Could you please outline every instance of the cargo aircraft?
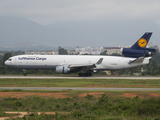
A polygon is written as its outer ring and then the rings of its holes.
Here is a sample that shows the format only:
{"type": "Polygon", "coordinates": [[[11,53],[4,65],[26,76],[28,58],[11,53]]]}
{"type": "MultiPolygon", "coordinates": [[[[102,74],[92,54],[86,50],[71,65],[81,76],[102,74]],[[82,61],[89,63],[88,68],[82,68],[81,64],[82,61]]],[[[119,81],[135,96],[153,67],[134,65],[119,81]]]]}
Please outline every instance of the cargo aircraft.
{"type": "Polygon", "coordinates": [[[156,49],[146,48],[146,47],[152,34],[151,32],[147,32],[130,48],[121,48],[121,53],[122,51],[123,56],[108,56],[96,55],[98,56],[90,55],[19,55],[11,57],[7,60],[6,59],[5,64],[11,67],[23,69],[24,73],[24,77],[25,76],[27,75],[26,70],[29,69],[41,69],[50,70],[55,69],[57,73],[64,74],[76,72],[79,72],[79,76],[91,76],[93,72],[108,70],[112,70],[111,71],[129,68],[141,65],[147,64],[149,63],[149,59],[151,59],[151,56],[156,53],[156,49]]]}

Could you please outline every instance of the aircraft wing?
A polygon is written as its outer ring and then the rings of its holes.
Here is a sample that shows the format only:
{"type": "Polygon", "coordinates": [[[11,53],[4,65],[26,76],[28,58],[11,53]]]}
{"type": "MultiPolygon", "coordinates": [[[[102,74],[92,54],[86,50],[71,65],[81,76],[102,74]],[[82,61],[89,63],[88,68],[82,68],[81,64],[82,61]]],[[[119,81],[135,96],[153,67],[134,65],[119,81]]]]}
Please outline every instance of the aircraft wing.
{"type": "Polygon", "coordinates": [[[71,68],[83,67],[87,67],[94,66],[94,64],[90,63],[86,64],[74,64],[67,66],[71,68]]]}
{"type": "Polygon", "coordinates": [[[133,64],[142,63],[144,61],[145,57],[140,57],[134,60],[129,62],[129,64],[133,64]]]}
{"type": "Polygon", "coordinates": [[[100,58],[97,62],[98,63],[93,63],[79,64],[72,64],[67,67],[71,68],[75,68],[86,67],[95,67],[100,64],[102,63],[103,59],[104,58],[100,58]]]}

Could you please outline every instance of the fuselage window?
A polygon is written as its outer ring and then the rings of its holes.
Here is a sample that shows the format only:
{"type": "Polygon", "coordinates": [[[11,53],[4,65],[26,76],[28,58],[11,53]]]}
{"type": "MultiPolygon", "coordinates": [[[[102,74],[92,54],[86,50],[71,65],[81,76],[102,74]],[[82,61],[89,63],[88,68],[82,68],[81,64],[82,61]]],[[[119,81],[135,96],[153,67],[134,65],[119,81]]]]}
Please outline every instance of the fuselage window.
{"type": "Polygon", "coordinates": [[[12,59],[7,59],[10,61],[12,61],[12,59]]]}

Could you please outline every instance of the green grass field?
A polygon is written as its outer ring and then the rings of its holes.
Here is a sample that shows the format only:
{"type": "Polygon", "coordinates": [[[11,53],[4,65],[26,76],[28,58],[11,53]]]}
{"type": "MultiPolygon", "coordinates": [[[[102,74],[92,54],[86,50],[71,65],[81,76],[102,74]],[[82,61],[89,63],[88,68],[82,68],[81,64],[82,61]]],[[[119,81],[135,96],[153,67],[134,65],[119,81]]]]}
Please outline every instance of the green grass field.
{"type": "Polygon", "coordinates": [[[160,98],[155,98],[141,99],[137,96],[131,99],[132,98],[118,97],[110,97],[110,96],[106,94],[102,94],[101,97],[97,98],[91,95],[87,94],[86,96],[82,97],[74,96],[76,97],[68,98],[61,98],[57,99],[53,98],[45,98],[38,96],[29,96],[21,98],[10,97],[6,98],[0,98],[0,116],[8,116],[3,112],[6,111],[20,111],[33,112],[29,114],[29,115],[22,118],[14,118],[11,120],[45,120],[43,119],[50,120],[82,120],[140,120],[138,119],[145,120],[159,120],[160,118],[159,110],[160,106],[160,98]],[[43,114],[39,115],[35,113],[40,111],[43,112],[49,111],[56,112],[66,112],[66,114],[62,114],[58,113],[54,115],[47,115],[43,114]]]}
{"type": "MultiPolygon", "coordinates": [[[[160,120],[160,91],[100,91],[96,91],[62,90],[24,90],[17,89],[13,90],[0,90],[1,97],[0,98],[0,116],[9,116],[3,112],[6,111],[19,111],[34,112],[22,118],[12,118],[12,120],[41,120],[45,119],[50,120],[56,119],[63,120],[71,120],[78,119],[95,120],[136,120],[140,119],[145,120],[160,120]],[[63,93],[62,95],[66,95],[68,97],[60,98],[54,98],[54,96],[46,96],[47,93],[52,93],[52,95],[59,93],[63,93]],[[39,115],[35,112],[59,112],[53,115],[49,115],[43,114],[39,115]],[[69,114],[59,114],[60,112],[65,112],[69,114]],[[19,93],[21,97],[16,97],[13,95],[18,95],[19,93]],[[11,92],[10,96],[6,95],[11,92]],[[45,92],[45,96],[41,95],[45,92]],[[38,93],[36,94],[31,94],[29,93],[38,93]],[[97,98],[97,93],[99,95],[97,98]],[[27,95],[25,96],[25,92],[27,95]],[[79,95],[83,94],[83,96],[79,95]]],[[[160,80],[149,80],[115,79],[6,79],[2,78],[0,81],[0,87],[130,87],[135,88],[133,87],[160,88],[160,80]]]]}
{"type": "Polygon", "coordinates": [[[135,79],[137,80],[127,79],[7,79],[3,78],[1,79],[0,80],[0,87],[11,87],[9,86],[18,87],[130,87],[132,88],[137,87],[141,88],[145,87],[150,88],[160,88],[160,81],[159,79],[147,80],[141,80],[135,79]]]}

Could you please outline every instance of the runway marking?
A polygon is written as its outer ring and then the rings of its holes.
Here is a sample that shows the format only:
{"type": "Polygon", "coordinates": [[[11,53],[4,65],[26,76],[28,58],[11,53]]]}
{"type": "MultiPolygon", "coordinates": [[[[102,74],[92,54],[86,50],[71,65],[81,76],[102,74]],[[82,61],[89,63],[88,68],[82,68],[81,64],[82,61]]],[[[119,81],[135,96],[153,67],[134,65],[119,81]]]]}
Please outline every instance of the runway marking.
{"type": "Polygon", "coordinates": [[[114,76],[115,77],[109,76],[97,76],[87,77],[83,77],[69,76],[0,76],[0,80],[2,78],[13,79],[14,78],[21,79],[19,78],[28,79],[160,79],[160,77],[138,77],[140,76],[136,77],[128,77],[114,76]]]}

